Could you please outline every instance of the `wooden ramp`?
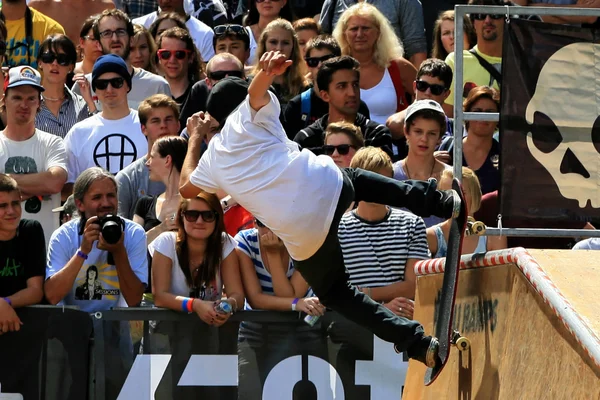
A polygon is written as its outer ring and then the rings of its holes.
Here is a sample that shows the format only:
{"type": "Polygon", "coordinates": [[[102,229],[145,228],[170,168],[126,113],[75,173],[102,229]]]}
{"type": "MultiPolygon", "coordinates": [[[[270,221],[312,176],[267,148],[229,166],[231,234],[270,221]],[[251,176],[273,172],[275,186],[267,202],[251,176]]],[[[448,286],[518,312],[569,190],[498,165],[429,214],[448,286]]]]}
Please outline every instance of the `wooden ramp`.
{"type": "MultiPolygon", "coordinates": [[[[425,365],[410,360],[403,399],[522,400],[600,399],[600,251],[528,250],[516,248],[476,256],[470,255],[462,258],[455,311],[454,326],[471,341],[471,349],[463,352],[452,346],[448,363],[436,381],[427,388],[423,383],[425,365]]],[[[444,259],[421,261],[415,268],[418,275],[414,318],[422,323],[427,334],[433,334],[436,308],[442,285],[444,259]]]]}

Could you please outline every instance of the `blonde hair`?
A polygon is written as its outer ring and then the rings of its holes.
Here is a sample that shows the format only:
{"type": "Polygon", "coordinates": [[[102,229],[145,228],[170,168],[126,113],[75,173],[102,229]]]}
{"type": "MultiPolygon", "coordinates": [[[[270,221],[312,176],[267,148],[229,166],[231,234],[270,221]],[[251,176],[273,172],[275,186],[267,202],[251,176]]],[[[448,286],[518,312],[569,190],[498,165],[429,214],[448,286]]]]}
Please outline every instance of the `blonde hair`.
{"type": "Polygon", "coordinates": [[[148,64],[144,69],[149,72],[156,74],[157,73],[155,61],[153,56],[157,51],[157,46],[155,41],[148,29],[146,29],[143,25],[137,24],[133,25],[134,34],[131,40],[136,42],[143,36],[145,37],[149,48],[149,55],[150,53],[148,64]]]}
{"type": "MultiPolygon", "coordinates": [[[[266,51],[266,44],[269,33],[276,29],[280,29],[284,30],[290,34],[292,38],[293,46],[292,53],[290,57],[292,64],[285,72],[283,76],[284,81],[283,88],[285,92],[282,97],[287,101],[301,93],[303,89],[309,84],[305,77],[305,64],[301,55],[298,40],[292,24],[287,20],[279,18],[271,22],[266,26],[259,39],[256,55],[258,61],[266,51]]],[[[253,71],[253,75],[257,75],[260,70],[260,63],[257,63],[253,71]]]]}
{"type": "Polygon", "coordinates": [[[345,121],[335,122],[329,124],[326,129],[325,134],[325,138],[324,142],[327,143],[328,137],[334,134],[344,134],[349,138],[351,143],[355,148],[357,150],[364,147],[364,139],[361,128],[355,125],[345,121]]]}
{"type": "Polygon", "coordinates": [[[388,154],[381,149],[376,147],[369,146],[362,148],[356,152],[351,161],[350,166],[352,168],[358,168],[384,175],[381,171],[386,171],[393,175],[393,166],[392,161],[388,154]]]}
{"type": "MultiPolygon", "coordinates": [[[[479,180],[474,171],[466,167],[462,167],[462,183],[464,191],[469,194],[468,199],[468,208],[469,214],[473,214],[480,209],[482,196],[481,188],[479,180]]],[[[451,182],[454,176],[452,169],[445,169],[441,175],[441,179],[449,179],[451,182]]]]}
{"type": "Polygon", "coordinates": [[[345,33],[347,29],[350,18],[357,16],[370,19],[379,31],[379,35],[374,47],[373,60],[380,68],[388,68],[391,62],[399,58],[403,57],[404,51],[403,47],[389,21],[377,8],[367,3],[358,3],[348,8],[341,16],[332,34],[339,44],[344,55],[352,55],[351,49],[349,44],[346,40],[345,33]]]}

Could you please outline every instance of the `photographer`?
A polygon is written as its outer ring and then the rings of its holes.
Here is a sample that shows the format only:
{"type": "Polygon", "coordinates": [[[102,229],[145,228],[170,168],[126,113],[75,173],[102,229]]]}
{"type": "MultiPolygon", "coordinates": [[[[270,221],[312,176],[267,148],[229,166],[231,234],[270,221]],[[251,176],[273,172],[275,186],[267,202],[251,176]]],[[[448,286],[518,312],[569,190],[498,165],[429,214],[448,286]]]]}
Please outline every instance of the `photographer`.
{"type": "Polygon", "coordinates": [[[63,225],[52,235],[48,250],[47,277],[45,284],[45,290],[48,301],[52,304],[77,305],[84,311],[91,312],[106,310],[114,307],[135,306],[140,302],[147,282],[146,236],[142,228],[131,221],[117,217],[107,223],[107,216],[111,215],[116,216],[118,204],[116,180],[110,173],[97,167],[86,169],[75,181],[74,190],[74,199],[81,218],[72,220],[63,225]]]}

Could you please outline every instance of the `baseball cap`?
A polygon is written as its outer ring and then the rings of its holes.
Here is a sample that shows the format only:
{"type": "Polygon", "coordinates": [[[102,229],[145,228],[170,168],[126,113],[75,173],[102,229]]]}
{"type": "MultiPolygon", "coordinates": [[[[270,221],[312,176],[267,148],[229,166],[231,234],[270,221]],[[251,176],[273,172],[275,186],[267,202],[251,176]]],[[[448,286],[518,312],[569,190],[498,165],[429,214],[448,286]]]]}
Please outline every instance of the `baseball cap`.
{"type": "Polygon", "coordinates": [[[41,83],[41,76],[39,72],[33,68],[29,66],[17,66],[9,69],[8,73],[8,77],[5,83],[4,89],[7,89],[25,85],[33,86],[41,91],[45,90],[41,83]]]}
{"type": "Polygon", "coordinates": [[[52,209],[52,213],[61,212],[65,211],[64,212],[69,215],[73,215],[77,210],[74,200],[74,195],[70,195],[62,206],[52,209]]]}
{"type": "Polygon", "coordinates": [[[407,120],[415,113],[419,111],[426,110],[430,110],[438,112],[443,115],[445,115],[444,111],[440,104],[433,100],[417,100],[410,105],[406,110],[405,120],[407,120]]]}
{"type": "Polygon", "coordinates": [[[207,100],[206,111],[214,118],[218,121],[221,127],[225,124],[227,117],[243,102],[247,95],[249,85],[247,81],[243,79],[235,77],[226,77],[220,81],[213,87],[207,100]]]}

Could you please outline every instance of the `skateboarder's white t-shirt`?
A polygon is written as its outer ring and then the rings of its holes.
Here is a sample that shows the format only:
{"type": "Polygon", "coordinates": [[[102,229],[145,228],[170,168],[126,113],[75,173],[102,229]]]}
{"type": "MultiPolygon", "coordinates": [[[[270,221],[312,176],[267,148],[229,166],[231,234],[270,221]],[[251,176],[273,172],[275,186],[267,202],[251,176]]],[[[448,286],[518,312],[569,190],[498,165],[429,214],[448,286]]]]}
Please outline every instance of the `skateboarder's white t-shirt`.
{"type": "Polygon", "coordinates": [[[342,173],[329,156],[317,156],[307,150],[300,151],[297,144],[288,139],[279,120],[280,106],[275,96],[269,92],[271,101],[258,111],[251,109],[248,96],[235,112],[230,115],[221,132],[213,137],[190,178],[190,182],[201,189],[213,193],[220,188],[230,195],[241,205],[272,230],[284,243],[292,258],[299,261],[309,258],[321,247],[328,233],[336,209],[342,186],[342,173]]]}

